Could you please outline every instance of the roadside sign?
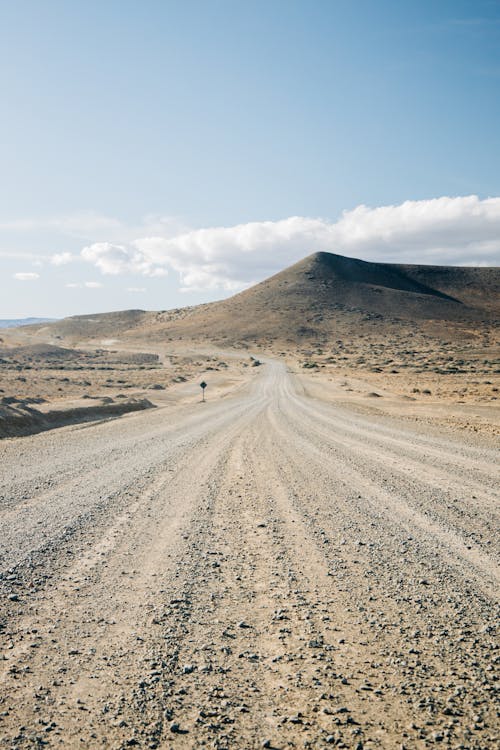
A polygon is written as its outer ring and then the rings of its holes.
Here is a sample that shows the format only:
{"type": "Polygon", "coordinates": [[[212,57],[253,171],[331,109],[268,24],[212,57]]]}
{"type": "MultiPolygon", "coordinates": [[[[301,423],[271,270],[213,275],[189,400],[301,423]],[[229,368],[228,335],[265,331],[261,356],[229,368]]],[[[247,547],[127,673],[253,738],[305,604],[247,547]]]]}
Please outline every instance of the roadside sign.
{"type": "Polygon", "coordinates": [[[202,389],[202,395],[203,393],[202,401],[205,401],[205,397],[204,395],[206,386],[207,388],[207,383],[204,381],[203,380],[200,384],[200,386],[202,389]]]}

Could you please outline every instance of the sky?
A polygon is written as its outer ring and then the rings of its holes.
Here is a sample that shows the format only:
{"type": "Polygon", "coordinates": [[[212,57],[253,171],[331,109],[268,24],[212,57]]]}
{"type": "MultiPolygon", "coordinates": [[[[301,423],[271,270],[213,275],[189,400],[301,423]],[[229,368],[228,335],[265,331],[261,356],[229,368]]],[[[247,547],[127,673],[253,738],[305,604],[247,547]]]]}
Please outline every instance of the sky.
{"type": "Polygon", "coordinates": [[[500,264],[500,0],[88,0],[79,4],[68,0],[0,0],[0,319],[33,316],[57,317],[130,308],[167,309],[223,298],[319,250],[383,262],[483,265],[500,264]]]}

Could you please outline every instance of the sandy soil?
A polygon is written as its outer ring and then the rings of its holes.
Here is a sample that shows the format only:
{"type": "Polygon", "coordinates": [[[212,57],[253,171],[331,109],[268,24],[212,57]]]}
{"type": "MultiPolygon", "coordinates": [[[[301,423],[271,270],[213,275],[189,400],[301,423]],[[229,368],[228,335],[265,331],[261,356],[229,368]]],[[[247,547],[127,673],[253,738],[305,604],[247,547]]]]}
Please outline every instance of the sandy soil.
{"type": "Polygon", "coordinates": [[[10,337],[0,348],[0,437],[29,434],[61,425],[109,418],[113,416],[153,405],[176,404],[194,401],[201,392],[200,381],[208,382],[208,392],[212,398],[228,393],[246,377],[246,371],[254,363],[250,356],[235,352],[220,352],[211,347],[198,347],[177,345],[176,349],[148,342],[121,342],[116,339],[104,339],[83,343],[76,347],[61,346],[50,342],[33,342],[32,337],[17,330],[7,332],[10,337]]]}
{"type": "Polygon", "coordinates": [[[498,613],[498,470],[493,437],[400,419],[392,413],[361,413],[355,403],[320,400],[304,380],[289,373],[285,364],[271,361],[259,368],[248,368],[240,379],[204,405],[190,395],[188,382],[180,384],[185,403],[165,402],[163,407],[99,424],[65,427],[44,434],[0,441],[1,587],[2,591],[0,747],[221,748],[426,748],[435,746],[482,750],[499,746],[494,699],[498,649],[494,628],[498,613]]]}
{"type": "Polygon", "coordinates": [[[347,370],[341,374],[322,370],[306,374],[295,361],[290,367],[302,385],[305,394],[321,401],[345,407],[362,414],[393,416],[401,420],[423,423],[429,427],[440,426],[456,432],[467,431],[493,437],[500,436],[500,402],[495,395],[474,398],[469,391],[469,399],[458,399],[447,389],[438,376],[428,377],[425,382],[425,388],[420,384],[420,388],[411,387],[412,380],[390,378],[347,370]]]}

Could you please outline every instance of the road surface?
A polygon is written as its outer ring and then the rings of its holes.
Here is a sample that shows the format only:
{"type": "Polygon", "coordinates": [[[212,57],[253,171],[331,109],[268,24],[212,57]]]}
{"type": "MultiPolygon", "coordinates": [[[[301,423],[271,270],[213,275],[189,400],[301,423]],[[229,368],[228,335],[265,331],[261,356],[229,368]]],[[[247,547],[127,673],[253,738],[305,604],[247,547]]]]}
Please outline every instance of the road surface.
{"type": "Polygon", "coordinates": [[[129,748],[365,748],[498,748],[494,694],[498,653],[493,624],[498,616],[498,472],[495,451],[465,438],[381,417],[367,417],[308,398],[281,363],[268,362],[248,385],[224,400],[147,411],[98,424],[74,426],[0,443],[1,609],[0,747],[129,748]]]}

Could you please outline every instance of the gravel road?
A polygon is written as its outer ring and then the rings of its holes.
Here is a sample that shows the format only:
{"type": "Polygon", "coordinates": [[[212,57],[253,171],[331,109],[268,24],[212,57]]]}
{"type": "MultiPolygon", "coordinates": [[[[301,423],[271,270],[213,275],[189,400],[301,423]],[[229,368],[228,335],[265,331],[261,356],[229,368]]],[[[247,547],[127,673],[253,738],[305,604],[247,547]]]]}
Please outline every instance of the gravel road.
{"type": "Polygon", "coordinates": [[[97,424],[75,426],[0,442],[1,603],[0,747],[129,748],[353,748],[498,748],[497,680],[498,646],[493,628],[498,616],[499,551],[496,453],[484,443],[384,417],[367,417],[308,398],[281,363],[268,362],[241,391],[217,401],[156,409],[97,424]]]}

